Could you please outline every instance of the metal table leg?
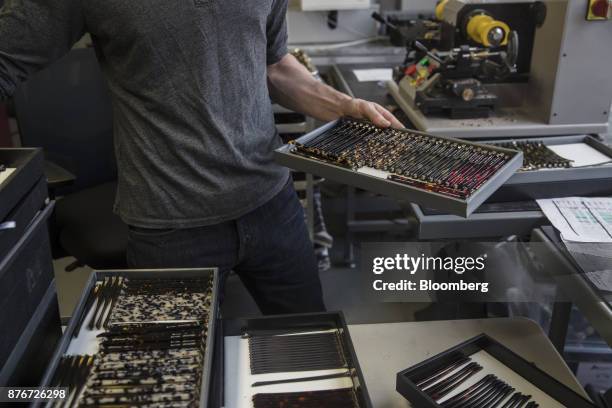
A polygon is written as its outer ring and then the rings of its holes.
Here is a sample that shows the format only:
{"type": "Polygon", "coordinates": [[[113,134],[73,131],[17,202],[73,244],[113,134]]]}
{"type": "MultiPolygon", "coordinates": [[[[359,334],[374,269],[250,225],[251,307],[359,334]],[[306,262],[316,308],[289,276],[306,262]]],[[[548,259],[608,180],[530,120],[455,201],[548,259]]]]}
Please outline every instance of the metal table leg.
{"type": "Polygon", "coordinates": [[[307,218],[307,225],[311,240],[314,244],[314,178],[312,174],[306,173],[306,198],[307,206],[306,204],[307,218]]]}
{"type": "Polygon", "coordinates": [[[346,219],[345,252],[344,256],[345,262],[351,269],[356,267],[354,250],[353,235],[349,226],[351,222],[355,220],[355,196],[356,190],[354,187],[348,186],[347,190],[346,205],[346,219]]]}

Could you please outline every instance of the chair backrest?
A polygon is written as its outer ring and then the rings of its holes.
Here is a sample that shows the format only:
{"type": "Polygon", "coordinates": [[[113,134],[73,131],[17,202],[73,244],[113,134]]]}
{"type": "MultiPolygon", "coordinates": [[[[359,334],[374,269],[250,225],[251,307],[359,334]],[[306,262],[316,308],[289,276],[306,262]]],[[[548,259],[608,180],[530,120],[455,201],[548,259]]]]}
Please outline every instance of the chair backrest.
{"type": "Polygon", "coordinates": [[[46,158],[72,172],[77,178],[75,185],[69,190],[74,191],[104,183],[116,179],[116,164],[113,150],[112,109],[109,91],[100,69],[93,49],[75,49],[54,64],[35,74],[19,87],[14,97],[15,108],[22,145],[29,147],[43,147],[46,158]]]}

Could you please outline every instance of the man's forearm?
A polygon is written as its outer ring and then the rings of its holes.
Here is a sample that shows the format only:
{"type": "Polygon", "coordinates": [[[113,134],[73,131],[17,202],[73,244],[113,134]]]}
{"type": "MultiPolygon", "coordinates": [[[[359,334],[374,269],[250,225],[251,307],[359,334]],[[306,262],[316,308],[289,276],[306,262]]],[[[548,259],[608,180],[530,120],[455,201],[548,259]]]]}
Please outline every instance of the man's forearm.
{"type": "Polygon", "coordinates": [[[353,98],[332,88],[316,80],[307,69],[300,64],[293,56],[287,55],[278,63],[268,67],[268,80],[271,97],[277,103],[287,108],[313,117],[322,121],[330,121],[345,116],[368,119],[380,126],[387,126],[402,127],[395,117],[384,108],[374,103],[353,98]]]}
{"type": "Polygon", "coordinates": [[[306,114],[322,121],[330,121],[343,116],[346,104],[350,102],[352,98],[344,93],[339,92],[331,87],[316,80],[309,71],[294,58],[288,55],[276,65],[269,68],[268,72],[269,86],[272,99],[277,103],[289,109],[306,114]]]}

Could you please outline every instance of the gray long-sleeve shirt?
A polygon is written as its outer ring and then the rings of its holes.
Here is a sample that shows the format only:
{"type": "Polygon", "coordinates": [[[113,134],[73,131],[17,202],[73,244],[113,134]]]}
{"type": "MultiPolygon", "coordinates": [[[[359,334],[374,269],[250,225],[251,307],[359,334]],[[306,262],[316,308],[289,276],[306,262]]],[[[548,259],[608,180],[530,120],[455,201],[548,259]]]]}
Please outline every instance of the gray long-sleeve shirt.
{"type": "Polygon", "coordinates": [[[85,31],[91,34],[101,67],[110,87],[113,101],[115,147],[119,172],[118,191],[115,209],[127,224],[152,228],[181,228],[214,224],[239,217],[263,204],[279,191],[287,180],[288,171],[273,163],[272,152],[280,143],[275,127],[267,85],[267,65],[278,62],[286,53],[286,0],[155,0],[137,1],[115,0],[7,0],[0,12],[0,100],[9,97],[21,80],[65,54],[85,31]]]}

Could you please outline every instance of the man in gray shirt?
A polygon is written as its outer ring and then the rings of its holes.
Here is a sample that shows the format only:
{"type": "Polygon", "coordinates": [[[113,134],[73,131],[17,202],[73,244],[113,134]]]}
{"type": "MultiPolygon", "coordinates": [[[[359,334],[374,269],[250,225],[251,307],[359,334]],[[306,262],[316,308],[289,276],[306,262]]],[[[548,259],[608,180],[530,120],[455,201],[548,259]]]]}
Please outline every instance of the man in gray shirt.
{"type": "Polygon", "coordinates": [[[289,108],[325,121],[347,116],[369,119],[382,126],[401,126],[391,114],[377,104],[350,98],[316,81],[287,51],[286,0],[156,0],[136,1],[114,0],[7,0],[0,12],[0,100],[8,98],[26,77],[64,55],[83,34],[89,31],[113,99],[115,149],[119,173],[115,210],[130,227],[128,261],[132,267],[186,267],[219,266],[223,271],[236,270],[264,313],[322,310],[323,306],[319,279],[299,204],[288,182],[288,171],[274,163],[272,153],[281,144],[275,129],[270,98],[289,108]]]}

